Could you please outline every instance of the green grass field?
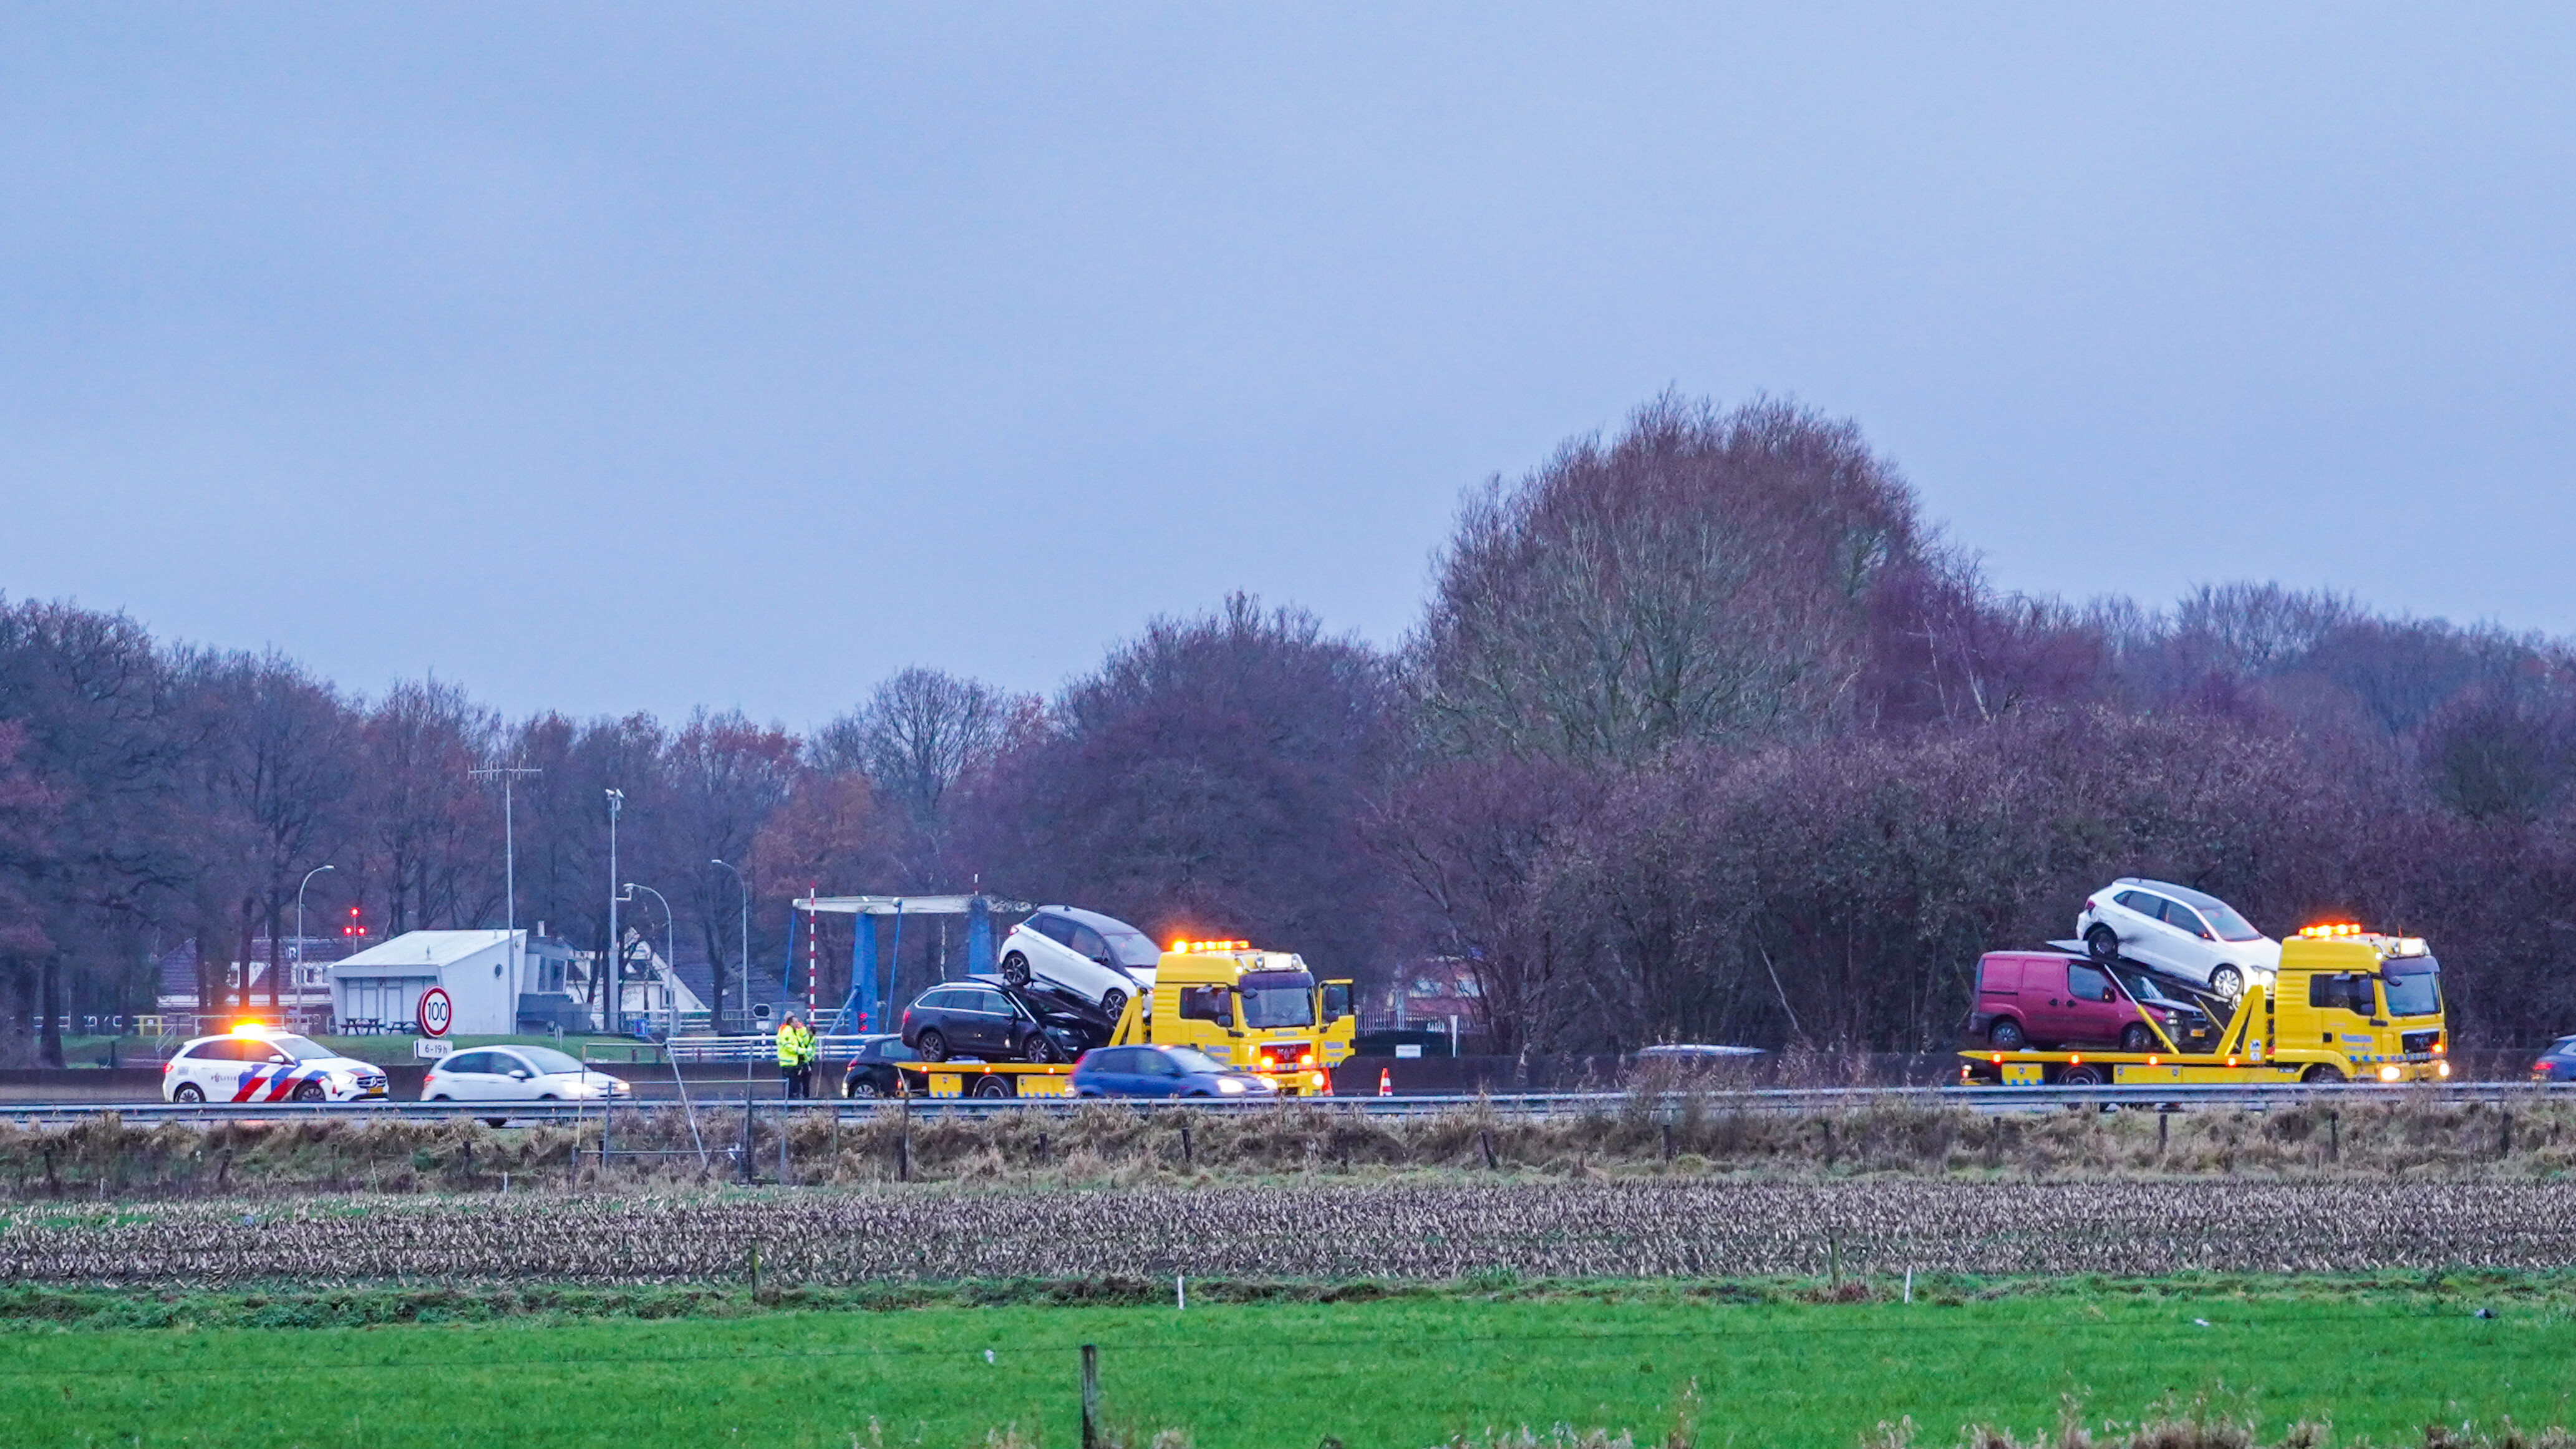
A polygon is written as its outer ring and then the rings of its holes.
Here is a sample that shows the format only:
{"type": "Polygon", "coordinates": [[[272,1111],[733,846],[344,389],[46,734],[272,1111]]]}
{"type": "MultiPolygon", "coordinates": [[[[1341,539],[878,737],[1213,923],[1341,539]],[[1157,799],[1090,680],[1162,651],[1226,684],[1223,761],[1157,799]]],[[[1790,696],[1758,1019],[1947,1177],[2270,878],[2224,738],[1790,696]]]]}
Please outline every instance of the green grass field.
{"type": "Polygon", "coordinates": [[[2031,1433],[2054,1426],[2068,1397],[2096,1428],[2208,1401],[2272,1435],[2298,1419],[2333,1421],[2333,1443],[2417,1443],[2425,1423],[2543,1426],[2576,1418],[2576,1319],[2563,1292],[2242,1291],[2165,1288],[1913,1303],[1728,1303],[1660,1289],[1492,1298],[1455,1294],[1360,1302],[1089,1308],[1024,1306],[755,1314],[723,1318],[546,1320],[347,1329],[8,1330],[0,1333],[0,1443],[41,1444],[400,1446],[888,1445],[975,1446],[1006,1424],[1048,1446],[1076,1444],[1078,1344],[1098,1343],[1107,1417],[1140,1429],[1184,1428],[1200,1449],[1275,1449],[1335,1438],[1350,1446],[1429,1446],[1518,1426],[1629,1429],[1653,1443],[1672,1426],[1696,1380],[1696,1444],[1853,1447],[1882,1421],[1911,1416],[1927,1449],[1980,1422],[2031,1433]]]}

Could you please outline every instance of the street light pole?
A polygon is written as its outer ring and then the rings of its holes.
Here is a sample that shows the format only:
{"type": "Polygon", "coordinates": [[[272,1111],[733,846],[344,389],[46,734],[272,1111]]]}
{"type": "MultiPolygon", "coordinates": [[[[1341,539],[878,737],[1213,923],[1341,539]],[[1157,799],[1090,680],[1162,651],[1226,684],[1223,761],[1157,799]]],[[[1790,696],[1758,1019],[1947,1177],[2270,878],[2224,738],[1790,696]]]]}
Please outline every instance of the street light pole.
{"type": "Polygon", "coordinates": [[[665,967],[671,979],[665,982],[665,988],[669,1022],[666,1038],[678,1035],[679,1015],[677,1010],[675,982],[677,978],[675,918],[666,898],[652,887],[629,883],[625,887],[628,894],[640,890],[653,896],[665,913],[666,925],[666,944],[665,967]]]}
{"type": "Polygon", "coordinates": [[[515,778],[522,775],[542,775],[542,769],[534,767],[506,767],[494,766],[469,770],[469,776],[482,779],[499,778],[504,785],[505,807],[505,924],[511,944],[511,988],[513,1012],[515,1017],[516,998],[521,985],[522,955],[515,932],[515,856],[513,786],[515,778]]]}
{"type": "MultiPolygon", "coordinates": [[[[734,875],[740,889],[741,917],[738,940],[741,955],[737,978],[737,989],[746,1004],[748,994],[747,953],[748,885],[739,870],[720,858],[710,862],[727,870],[734,875]]],[[[713,1026],[714,1035],[723,1035],[723,1024],[721,1020],[721,991],[715,1005],[717,1018],[713,1026]]],[[[747,1020],[748,1011],[746,1006],[745,1015],[747,1020]]]]}
{"type": "MultiPolygon", "coordinates": [[[[314,876],[321,873],[335,871],[336,867],[329,863],[307,872],[299,886],[297,898],[296,957],[298,966],[302,965],[301,954],[305,937],[305,890],[314,876]]],[[[281,969],[273,959],[272,970],[281,969]]],[[[272,948],[272,956],[279,954],[272,948]]]]}
{"type": "Polygon", "coordinates": [[[618,995],[622,988],[622,940],[619,930],[619,894],[617,878],[617,829],[624,798],[622,790],[610,788],[605,791],[609,815],[609,939],[602,952],[602,965],[607,974],[603,995],[602,1028],[609,1034],[616,1035],[618,1024],[618,995]]]}

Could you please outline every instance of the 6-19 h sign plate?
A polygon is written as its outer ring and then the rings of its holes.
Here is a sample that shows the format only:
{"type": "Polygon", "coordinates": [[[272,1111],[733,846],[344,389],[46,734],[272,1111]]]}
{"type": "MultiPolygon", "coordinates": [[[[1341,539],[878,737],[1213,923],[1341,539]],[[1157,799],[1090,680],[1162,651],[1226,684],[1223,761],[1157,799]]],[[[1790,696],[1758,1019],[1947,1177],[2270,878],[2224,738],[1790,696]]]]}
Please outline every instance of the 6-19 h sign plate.
{"type": "Polygon", "coordinates": [[[417,1011],[417,1024],[424,1035],[435,1038],[444,1036],[452,1025],[453,1011],[452,998],[441,987],[431,987],[424,992],[420,999],[417,1011]]]}

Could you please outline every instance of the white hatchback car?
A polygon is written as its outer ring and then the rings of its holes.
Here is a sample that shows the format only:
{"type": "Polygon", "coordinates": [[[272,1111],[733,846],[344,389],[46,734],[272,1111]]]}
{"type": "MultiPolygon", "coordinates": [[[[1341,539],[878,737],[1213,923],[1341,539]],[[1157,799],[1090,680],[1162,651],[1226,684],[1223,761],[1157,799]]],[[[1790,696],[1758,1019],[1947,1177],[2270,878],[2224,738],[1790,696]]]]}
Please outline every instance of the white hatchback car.
{"type": "Polygon", "coordinates": [[[1096,912],[1056,905],[1044,906],[1012,929],[1000,946],[999,973],[1014,986],[1026,986],[1033,978],[1066,989],[1094,1004],[1114,1020],[1138,991],[1152,988],[1161,953],[1155,942],[1133,926],[1096,912]]]}
{"type": "Polygon", "coordinates": [[[467,1049],[436,1060],[423,1079],[422,1100],[482,1103],[613,1100],[631,1095],[629,1083],[589,1068],[568,1054],[546,1046],[514,1045],[467,1049]]]}
{"type": "Polygon", "coordinates": [[[387,1094],[387,1074],[377,1065],[346,1057],[296,1034],[246,1025],[224,1035],[190,1039],[163,1065],[165,1100],[183,1103],[207,1102],[344,1101],[383,1099],[387,1094]]]}
{"type": "Polygon", "coordinates": [[[2077,931],[2091,957],[2106,964],[2122,958],[2204,984],[2218,996],[2234,1001],[2250,979],[2268,983],[2277,977],[2281,943],[2260,933],[2227,903],[2205,893],[2170,883],[2125,877],[2089,897],[2077,920],[2077,931]]]}

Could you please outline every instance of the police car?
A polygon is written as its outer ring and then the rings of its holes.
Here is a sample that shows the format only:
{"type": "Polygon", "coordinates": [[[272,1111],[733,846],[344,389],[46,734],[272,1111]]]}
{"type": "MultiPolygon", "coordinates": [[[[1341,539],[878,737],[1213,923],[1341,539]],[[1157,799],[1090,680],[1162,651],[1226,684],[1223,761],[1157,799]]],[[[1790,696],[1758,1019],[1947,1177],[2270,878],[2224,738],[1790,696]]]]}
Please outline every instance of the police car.
{"type": "Polygon", "coordinates": [[[387,1076],[380,1067],[340,1055],[300,1035],[245,1023],[224,1035],[191,1039],[164,1064],[164,1099],[173,1102],[309,1102],[384,1099],[387,1095],[387,1076]]]}

